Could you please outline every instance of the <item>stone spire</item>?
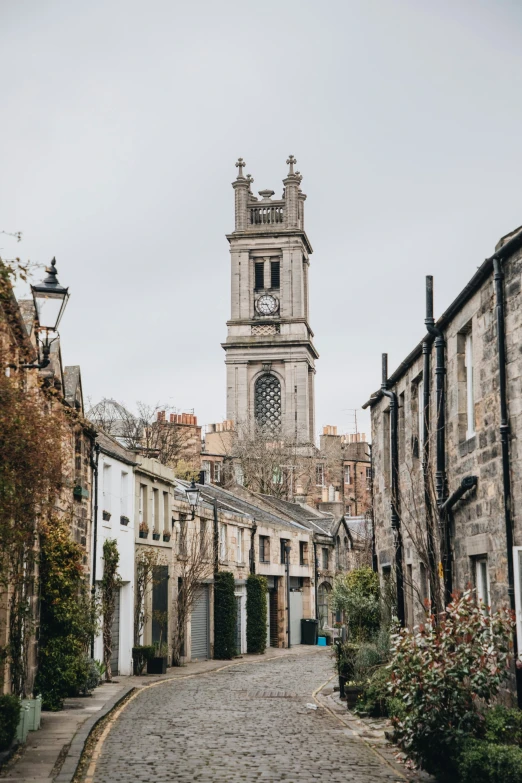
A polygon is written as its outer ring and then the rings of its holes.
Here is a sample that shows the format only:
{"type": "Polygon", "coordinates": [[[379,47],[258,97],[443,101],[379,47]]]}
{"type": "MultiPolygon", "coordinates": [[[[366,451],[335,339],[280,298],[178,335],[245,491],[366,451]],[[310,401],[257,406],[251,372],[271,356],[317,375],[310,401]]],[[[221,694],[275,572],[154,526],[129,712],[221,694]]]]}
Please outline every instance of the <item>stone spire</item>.
{"type": "Polygon", "coordinates": [[[296,158],[290,154],[286,162],[289,166],[289,171],[287,177],[283,181],[285,188],[285,192],[284,196],[285,200],[286,224],[287,228],[297,228],[299,225],[300,212],[299,205],[299,187],[302,178],[300,174],[296,174],[294,170],[294,166],[297,162],[296,158]]]}
{"type": "Polygon", "coordinates": [[[239,157],[235,165],[238,169],[238,174],[236,179],[232,184],[235,191],[235,231],[241,231],[247,229],[247,205],[249,197],[251,183],[253,180],[249,174],[246,178],[243,174],[243,168],[247,165],[243,159],[239,157]]]}

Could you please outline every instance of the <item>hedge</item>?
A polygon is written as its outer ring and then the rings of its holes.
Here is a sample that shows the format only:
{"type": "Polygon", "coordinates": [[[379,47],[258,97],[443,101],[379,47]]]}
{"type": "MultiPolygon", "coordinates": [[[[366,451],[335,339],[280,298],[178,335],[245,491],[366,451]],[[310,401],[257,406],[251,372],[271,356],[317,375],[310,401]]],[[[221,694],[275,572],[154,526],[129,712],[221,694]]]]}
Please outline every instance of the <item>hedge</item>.
{"type": "Polygon", "coordinates": [[[234,575],[230,572],[219,572],[214,579],[214,659],[231,660],[236,654],[236,620],[237,614],[234,575]]]}
{"type": "Polygon", "coordinates": [[[21,702],[17,697],[11,694],[0,695],[0,751],[4,751],[9,749],[15,736],[20,717],[21,707],[21,702]]]}
{"type": "Polygon", "coordinates": [[[522,748],[511,745],[501,745],[485,741],[469,739],[462,743],[460,752],[457,757],[456,765],[459,783],[520,783],[522,779],[522,748]]]}
{"type": "Polygon", "coordinates": [[[267,603],[266,599],[267,589],[267,582],[266,577],[260,575],[250,574],[247,580],[247,600],[246,604],[247,620],[247,652],[261,654],[265,652],[267,636],[267,603]]]}

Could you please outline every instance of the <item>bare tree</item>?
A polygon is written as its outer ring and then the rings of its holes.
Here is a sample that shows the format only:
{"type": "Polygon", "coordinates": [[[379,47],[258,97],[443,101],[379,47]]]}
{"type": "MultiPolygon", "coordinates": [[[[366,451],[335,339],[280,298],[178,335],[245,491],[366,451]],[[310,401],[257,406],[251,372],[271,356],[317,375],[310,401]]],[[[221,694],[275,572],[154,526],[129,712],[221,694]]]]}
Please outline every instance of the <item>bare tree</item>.
{"type": "Polygon", "coordinates": [[[96,426],[119,441],[127,448],[138,452],[148,457],[155,457],[163,464],[175,469],[179,465],[184,478],[188,469],[199,471],[200,448],[194,441],[194,431],[193,427],[168,420],[172,411],[168,406],[157,403],[153,405],[138,401],[136,405],[136,413],[132,413],[121,403],[108,399],[104,399],[89,409],[87,416],[96,426]]]}
{"type": "Polygon", "coordinates": [[[207,529],[207,524],[205,520],[201,519],[193,521],[187,530],[187,521],[182,522],[178,542],[177,572],[179,588],[177,596],[176,613],[173,636],[173,666],[180,666],[186,638],[186,626],[194,605],[202,580],[209,578],[212,574],[213,566],[212,560],[213,538],[207,529]]]}
{"type": "Polygon", "coordinates": [[[147,595],[154,582],[154,570],[156,566],[168,564],[163,551],[157,548],[145,547],[141,547],[136,557],[135,599],[134,612],[134,646],[139,647],[143,630],[150,616],[147,604],[147,595]]]}

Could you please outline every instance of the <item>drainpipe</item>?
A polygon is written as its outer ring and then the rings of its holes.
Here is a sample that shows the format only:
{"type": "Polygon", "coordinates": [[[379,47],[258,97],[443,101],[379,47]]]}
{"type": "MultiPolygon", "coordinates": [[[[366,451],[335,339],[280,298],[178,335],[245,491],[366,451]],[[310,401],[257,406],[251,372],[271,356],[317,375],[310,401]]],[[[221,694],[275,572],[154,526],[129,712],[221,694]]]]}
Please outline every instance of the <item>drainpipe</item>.
{"type": "Polygon", "coordinates": [[[319,620],[318,613],[318,577],[319,579],[318,571],[318,567],[317,546],[315,541],[313,542],[314,558],[314,571],[315,593],[315,615],[317,620],[319,620]]]}
{"type": "MultiPolygon", "coordinates": [[[[441,607],[436,607],[434,597],[437,593],[434,582],[438,577],[437,559],[433,523],[433,507],[430,489],[430,402],[431,380],[431,355],[433,340],[431,331],[422,344],[423,362],[423,445],[422,465],[424,488],[424,498],[426,513],[427,541],[427,549],[430,585],[431,612],[436,616],[441,607]]],[[[433,276],[429,275],[426,278],[426,311],[425,324],[428,329],[434,327],[433,304],[433,276]]]]}
{"type": "MultiPolygon", "coordinates": [[[[97,551],[98,508],[98,476],[100,445],[93,440],[93,448],[91,451],[91,467],[93,471],[94,487],[93,529],[92,567],[92,580],[91,591],[92,599],[94,602],[96,595],[96,573],[97,551]],[[94,451],[95,457],[92,456],[94,451]]],[[[94,659],[94,649],[95,639],[93,634],[91,638],[91,658],[94,659]]]]}
{"type": "Polygon", "coordinates": [[[219,570],[219,533],[218,510],[218,505],[217,498],[213,498],[213,562],[213,569],[214,577],[218,574],[219,570]]]}
{"type": "Polygon", "coordinates": [[[254,518],[251,531],[251,537],[250,560],[250,573],[255,575],[255,536],[257,529],[257,525],[254,518]]]}
{"type": "Polygon", "coordinates": [[[397,614],[401,627],[405,625],[404,581],[403,572],[403,545],[399,513],[399,478],[397,426],[398,422],[398,407],[396,394],[388,390],[388,355],[384,353],[382,357],[382,381],[381,388],[383,393],[390,401],[390,440],[391,462],[391,526],[394,534],[395,544],[395,562],[397,593],[397,614]]]}
{"type": "Polygon", "coordinates": [[[289,571],[290,561],[290,556],[291,546],[289,540],[285,544],[285,562],[286,582],[287,604],[287,625],[288,647],[289,649],[291,647],[290,630],[290,575],[289,571]]]}
{"type": "MultiPolygon", "coordinates": [[[[494,256],[493,262],[495,290],[497,333],[497,344],[499,363],[500,430],[503,479],[503,493],[508,572],[508,592],[511,610],[515,613],[515,586],[513,556],[513,547],[514,541],[513,532],[510,464],[509,441],[510,428],[508,415],[507,396],[504,295],[503,283],[504,275],[499,258],[494,256]]],[[[513,630],[513,650],[515,662],[518,707],[522,709],[522,669],[518,668],[518,644],[516,626],[513,630]]]]}

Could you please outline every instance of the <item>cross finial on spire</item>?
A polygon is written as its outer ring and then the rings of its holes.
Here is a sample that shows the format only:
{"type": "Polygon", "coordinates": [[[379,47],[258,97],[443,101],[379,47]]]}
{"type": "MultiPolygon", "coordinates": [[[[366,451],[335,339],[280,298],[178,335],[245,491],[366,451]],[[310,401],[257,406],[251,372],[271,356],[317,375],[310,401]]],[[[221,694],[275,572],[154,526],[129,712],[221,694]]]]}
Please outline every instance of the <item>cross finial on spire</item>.
{"type": "Polygon", "coordinates": [[[254,179],[250,174],[246,174],[246,179],[249,185],[249,191],[251,188],[251,186],[254,181],[254,179]]]}
{"type": "Polygon", "coordinates": [[[239,157],[238,160],[235,165],[239,169],[237,178],[243,178],[243,169],[246,165],[246,164],[243,159],[244,158],[239,157]]]}
{"type": "Polygon", "coordinates": [[[294,174],[294,164],[298,162],[297,161],[296,158],[292,155],[290,155],[286,162],[290,167],[289,174],[289,176],[294,174]]]}

